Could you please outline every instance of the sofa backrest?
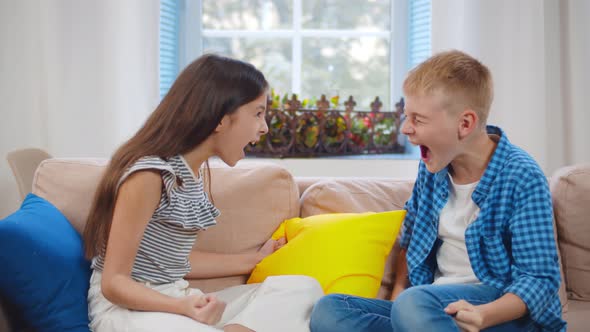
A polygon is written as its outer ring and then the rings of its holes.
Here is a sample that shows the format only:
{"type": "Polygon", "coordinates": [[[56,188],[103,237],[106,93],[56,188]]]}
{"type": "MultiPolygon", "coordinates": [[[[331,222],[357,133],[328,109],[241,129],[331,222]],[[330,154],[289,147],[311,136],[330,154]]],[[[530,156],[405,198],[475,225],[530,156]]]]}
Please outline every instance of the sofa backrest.
{"type": "MultiPolygon", "coordinates": [[[[283,220],[297,216],[305,217],[322,213],[380,211],[400,209],[411,194],[413,179],[345,178],[299,178],[295,180],[287,170],[273,164],[242,161],[234,169],[215,162],[211,164],[213,200],[222,213],[218,219],[219,224],[199,236],[196,249],[218,252],[242,252],[255,251],[272,233],[283,220]]],[[[551,178],[551,190],[553,196],[557,233],[569,298],[590,301],[590,241],[590,181],[590,164],[559,169],[551,178]]],[[[107,159],[46,159],[39,167],[33,181],[33,193],[45,198],[62,211],[78,231],[82,233],[96,186],[106,166],[107,159]]],[[[244,283],[247,276],[232,277],[190,281],[192,286],[208,292],[244,283]]],[[[399,249],[395,246],[388,260],[379,297],[388,297],[393,276],[393,263],[399,249]]],[[[562,301],[565,291],[561,289],[562,301]]]]}
{"type": "MultiPolygon", "coordinates": [[[[325,213],[350,212],[360,212],[371,211],[378,212],[390,210],[403,209],[405,202],[409,199],[414,183],[414,179],[372,178],[332,178],[328,179],[316,178],[296,178],[297,185],[302,193],[300,201],[302,217],[325,213]]],[[[378,297],[384,299],[389,299],[393,287],[395,259],[400,251],[397,241],[387,260],[381,286],[378,297]]],[[[565,311],[567,307],[567,299],[564,281],[559,288],[559,295],[565,311]]]]}
{"type": "Polygon", "coordinates": [[[568,297],[575,300],[590,301],[590,163],[561,168],[556,171],[551,178],[551,189],[553,200],[557,234],[564,272],[568,297]]]}
{"type": "MultiPolygon", "coordinates": [[[[232,169],[221,163],[210,163],[211,172],[212,196],[215,204],[222,213],[217,219],[219,225],[199,234],[195,248],[200,250],[223,253],[238,253],[255,252],[267,240],[282,221],[299,215],[299,193],[291,174],[281,167],[273,164],[246,161],[240,163],[232,169]]],[[[101,176],[106,168],[107,160],[93,159],[48,159],[41,163],[33,181],[33,192],[54,204],[68,219],[78,232],[82,233],[86,222],[93,196],[101,176]]],[[[197,280],[189,280],[192,286],[210,292],[245,283],[247,276],[232,277],[197,280]]]]}

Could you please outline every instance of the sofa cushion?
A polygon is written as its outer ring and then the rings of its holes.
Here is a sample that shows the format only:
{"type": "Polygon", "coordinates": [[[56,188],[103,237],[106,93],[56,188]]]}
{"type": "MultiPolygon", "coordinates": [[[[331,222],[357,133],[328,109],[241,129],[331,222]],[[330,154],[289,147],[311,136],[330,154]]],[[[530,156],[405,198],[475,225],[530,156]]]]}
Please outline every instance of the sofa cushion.
{"type": "Polygon", "coordinates": [[[567,321],[567,332],[588,332],[588,326],[590,310],[590,302],[584,301],[570,300],[568,304],[569,307],[567,312],[563,314],[563,318],[567,321]]]}
{"type": "Polygon", "coordinates": [[[39,166],[35,174],[32,192],[37,195],[46,199],[50,202],[62,212],[80,234],[82,234],[93,198],[96,189],[108,161],[105,159],[78,159],[56,158],[44,160],[39,166]]]}
{"type": "Polygon", "coordinates": [[[286,220],[273,235],[274,239],[286,238],[286,245],[260,262],[252,273],[248,283],[262,282],[267,277],[277,275],[305,275],[313,277],[320,283],[326,294],[340,293],[372,298],[377,296],[383,275],[385,262],[390,252],[405,215],[404,210],[376,213],[350,213],[326,214],[286,220]]]}
{"type": "MultiPolygon", "coordinates": [[[[212,198],[216,207],[221,211],[221,215],[217,218],[217,225],[208,229],[200,234],[196,242],[195,249],[205,251],[221,253],[247,253],[257,251],[271,236],[283,220],[299,216],[299,192],[291,174],[284,168],[275,164],[257,162],[244,159],[232,168],[220,163],[214,163],[210,164],[211,170],[212,198]]],[[[196,287],[206,292],[216,291],[228,287],[246,283],[248,275],[231,277],[217,278],[202,280],[189,280],[192,287],[196,287]]]]}
{"type": "MultiPolygon", "coordinates": [[[[282,221],[299,215],[299,193],[291,174],[283,168],[274,164],[243,160],[232,168],[218,161],[210,162],[212,191],[212,198],[216,207],[220,209],[221,214],[217,219],[217,225],[199,234],[195,248],[200,250],[224,253],[242,253],[255,251],[267,240],[282,221]]],[[[33,184],[33,192],[45,198],[61,210],[79,233],[83,231],[94,193],[108,161],[104,159],[65,159],[57,158],[43,161],[37,170],[33,184]]],[[[189,280],[191,286],[199,288],[206,292],[215,291],[231,286],[245,283],[248,276],[233,276],[229,277],[198,280],[189,280]]]]}
{"type": "MultiPolygon", "coordinates": [[[[379,212],[403,209],[405,203],[410,197],[414,181],[410,180],[387,178],[334,178],[327,180],[321,181],[309,186],[300,198],[301,212],[301,217],[327,213],[358,213],[370,211],[379,212]]],[[[395,260],[399,252],[399,246],[397,240],[387,259],[381,286],[377,297],[383,299],[390,297],[393,284],[395,260]]]]}
{"type": "Polygon", "coordinates": [[[2,297],[12,304],[26,322],[37,331],[88,331],[87,295],[90,273],[89,262],[84,259],[82,241],[79,235],[59,210],[46,200],[30,193],[25,199],[20,209],[0,222],[0,265],[2,269],[0,276],[0,292],[2,297]]]}
{"type": "Polygon", "coordinates": [[[375,212],[379,212],[403,209],[405,202],[409,199],[413,186],[413,180],[405,180],[385,178],[334,178],[326,180],[320,181],[308,187],[306,191],[301,195],[301,217],[305,218],[312,215],[328,213],[355,213],[371,211],[375,212]]]}
{"type": "Polygon", "coordinates": [[[551,178],[551,186],[558,239],[564,271],[567,290],[570,299],[590,301],[590,240],[590,184],[590,164],[583,164],[559,169],[551,178]]]}

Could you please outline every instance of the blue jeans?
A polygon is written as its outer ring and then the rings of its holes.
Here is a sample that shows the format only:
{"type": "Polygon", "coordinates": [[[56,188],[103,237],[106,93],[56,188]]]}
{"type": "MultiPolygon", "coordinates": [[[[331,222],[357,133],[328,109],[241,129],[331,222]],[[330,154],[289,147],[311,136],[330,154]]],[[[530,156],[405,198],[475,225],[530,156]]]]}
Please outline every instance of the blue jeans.
{"type": "MultiPolygon", "coordinates": [[[[489,303],[499,298],[502,294],[498,289],[481,284],[475,285],[428,285],[412,287],[402,292],[394,302],[385,300],[363,298],[339,294],[333,294],[325,296],[316,303],[312,312],[310,326],[311,332],[363,332],[399,332],[440,331],[461,331],[452,317],[444,312],[444,308],[449,304],[462,299],[474,305],[489,303]]],[[[483,330],[487,332],[540,331],[527,314],[522,318],[483,330]]]]}

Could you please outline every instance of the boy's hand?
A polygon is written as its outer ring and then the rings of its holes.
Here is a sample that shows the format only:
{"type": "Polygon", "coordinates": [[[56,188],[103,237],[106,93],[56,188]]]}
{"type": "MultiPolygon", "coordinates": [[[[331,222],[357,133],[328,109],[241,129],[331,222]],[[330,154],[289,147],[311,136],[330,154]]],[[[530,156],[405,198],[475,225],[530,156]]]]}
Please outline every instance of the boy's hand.
{"type": "Polygon", "coordinates": [[[219,322],[226,307],[226,303],[217,299],[214,295],[192,295],[180,299],[182,313],[186,316],[204,324],[213,325],[219,322]]]}
{"type": "Polygon", "coordinates": [[[260,261],[277,250],[279,249],[286,244],[286,240],[284,236],[278,240],[271,239],[267,240],[265,244],[258,250],[258,255],[259,261],[260,261]]]}
{"type": "Polygon", "coordinates": [[[484,318],[482,312],[475,306],[468,302],[464,300],[459,300],[448,305],[444,310],[447,314],[452,315],[462,331],[473,332],[478,332],[484,328],[484,318]]]}

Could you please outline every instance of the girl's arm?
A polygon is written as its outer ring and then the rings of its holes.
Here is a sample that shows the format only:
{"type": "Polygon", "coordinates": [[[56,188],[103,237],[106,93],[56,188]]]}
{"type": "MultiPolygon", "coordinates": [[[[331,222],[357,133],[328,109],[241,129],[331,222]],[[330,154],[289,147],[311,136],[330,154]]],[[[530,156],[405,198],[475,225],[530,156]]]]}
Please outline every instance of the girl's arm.
{"type": "Polygon", "coordinates": [[[102,292],[106,299],[117,305],[134,310],[166,312],[187,315],[185,308],[187,304],[178,299],[162,294],[135,281],[131,277],[131,272],[136,255],[147,224],[159,203],[162,186],[162,181],[159,172],[150,170],[135,172],[129,176],[119,189],[110,230],[101,283],[102,292]]]}
{"type": "Polygon", "coordinates": [[[226,254],[198,251],[193,250],[189,257],[191,267],[191,271],[187,274],[186,278],[209,278],[249,274],[258,263],[264,258],[280,248],[285,242],[284,238],[277,240],[269,239],[256,253],[240,254],[226,254]]]}

